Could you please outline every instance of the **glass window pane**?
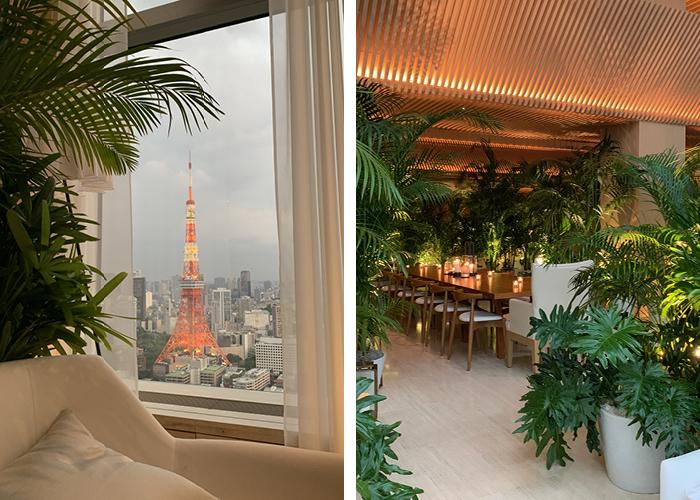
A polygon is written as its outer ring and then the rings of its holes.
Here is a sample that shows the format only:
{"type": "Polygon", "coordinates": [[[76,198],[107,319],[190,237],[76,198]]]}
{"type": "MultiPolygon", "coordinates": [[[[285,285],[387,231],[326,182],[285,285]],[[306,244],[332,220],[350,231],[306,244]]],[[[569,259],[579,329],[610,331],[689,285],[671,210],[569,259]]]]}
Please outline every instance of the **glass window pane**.
{"type": "Polygon", "coordinates": [[[272,118],[268,19],[260,19],[164,43],[172,50],[170,54],[160,51],[153,55],[171,55],[184,59],[200,71],[226,115],[218,122],[209,120],[209,129],[189,137],[177,122],[169,133],[167,124],[140,142],[141,162],[132,178],[134,234],[134,293],[137,300],[140,391],[150,392],[205,393],[210,387],[217,398],[241,398],[250,390],[271,393],[264,401],[281,403],[282,377],[278,290],[278,253],[272,143],[272,118]],[[177,383],[191,386],[186,391],[177,383]]]}

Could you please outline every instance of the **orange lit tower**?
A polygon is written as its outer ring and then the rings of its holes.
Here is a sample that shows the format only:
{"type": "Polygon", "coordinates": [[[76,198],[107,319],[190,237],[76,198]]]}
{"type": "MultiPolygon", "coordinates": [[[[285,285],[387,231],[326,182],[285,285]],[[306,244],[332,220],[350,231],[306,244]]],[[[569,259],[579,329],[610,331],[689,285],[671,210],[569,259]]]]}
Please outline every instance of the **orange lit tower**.
{"type": "Polygon", "coordinates": [[[174,354],[189,355],[202,358],[205,354],[205,348],[209,346],[211,355],[220,355],[221,351],[207,324],[204,313],[203,281],[199,270],[198,251],[196,234],[195,203],[192,193],[192,168],[190,160],[188,164],[189,176],[188,198],[186,202],[186,230],[184,252],[184,267],[181,279],[181,295],[178,315],[174,331],[155,362],[162,362],[174,354]]]}

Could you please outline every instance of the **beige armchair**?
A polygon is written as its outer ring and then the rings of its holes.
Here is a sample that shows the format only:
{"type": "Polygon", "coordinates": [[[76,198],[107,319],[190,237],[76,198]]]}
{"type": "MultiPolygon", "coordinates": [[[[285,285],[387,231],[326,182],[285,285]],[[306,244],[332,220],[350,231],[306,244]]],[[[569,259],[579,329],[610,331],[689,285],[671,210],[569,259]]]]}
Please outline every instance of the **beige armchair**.
{"type": "Polygon", "coordinates": [[[341,455],[258,443],[231,441],[177,439],[167,433],[102,358],[95,356],[59,356],[0,363],[0,444],[0,470],[30,449],[44,434],[63,409],[71,409],[97,440],[134,460],[172,471],[187,478],[221,499],[240,498],[264,500],[282,498],[297,499],[341,499],[343,486],[343,464],[341,455]]]}

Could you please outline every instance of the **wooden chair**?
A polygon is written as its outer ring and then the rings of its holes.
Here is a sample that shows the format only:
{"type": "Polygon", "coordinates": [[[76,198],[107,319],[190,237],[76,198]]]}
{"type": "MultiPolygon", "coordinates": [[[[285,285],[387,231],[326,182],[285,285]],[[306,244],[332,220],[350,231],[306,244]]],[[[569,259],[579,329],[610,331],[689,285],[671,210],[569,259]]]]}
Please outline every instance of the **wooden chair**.
{"type": "Polygon", "coordinates": [[[447,290],[447,300],[442,304],[437,304],[434,309],[435,313],[442,314],[441,341],[441,346],[440,355],[443,356],[445,352],[445,344],[447,328],[447,324],[453,324],[452,317],[456,309],[459,314],[470,311],[470,304],[456,301],[454,298],[453,293],[456,289],[453,287],[445,287],[447,290]]]}
{"type": "Polygon", "coordinates": [[[435,306],[447,301],[448,290],[449,288],[433,282],[426,281],[424,284],[427,289],[426,295],[417,298],[415,303],[422,306],[421,317],[422,322],[423,342],[426,347],[429,341],[429,336],[431,328],[431,322],[435,306]]]}
{"type": "Polygon", "coordinates": [[[478,300],[483,299],[483,295],[479,293],[471,293],[455,291],[452,294],[456,303],[468,302],[470,310],[467,312],[459,312],[457,307],[453,312],[448,349],[448,354],[447,359],[450,359],[453,351],[454,335],[457,323],[465,323],[469,325],[468,332],[467,371],[471,370],[474,335],[476,328],[483,328],[496,327],[505,329],[506,325],[506,321],[504,317],[498,314],[479,309],[476,304],[478,300]]]}
{"type": "Polygon", "coordinates": [[[446,326],[448,318],[448,311],[452,310],[453,305],[450,294],[455,288],[450,286],[446,286],[442,284],[433,283],[428,286],[433,298],[429,305],[426,304],[426,313],[427,319],[425,329],[426,333],[425,342],[426,347],[430,341],[433,322],[433,317],[437,314],[442,315],[441,346],[440,355],[442,356],[444,352],[446,326]]]}
{"type": "Polygon", "coordinates": [[[408,277],[405,284],[404,289],[397,293],[397,297],[401,298],[409,302],[409,305],[406,324],[406,332],[408,332],[410,328],[412,316],[416,298],[425,296],[427,290],[426,281],[408,277]]]}

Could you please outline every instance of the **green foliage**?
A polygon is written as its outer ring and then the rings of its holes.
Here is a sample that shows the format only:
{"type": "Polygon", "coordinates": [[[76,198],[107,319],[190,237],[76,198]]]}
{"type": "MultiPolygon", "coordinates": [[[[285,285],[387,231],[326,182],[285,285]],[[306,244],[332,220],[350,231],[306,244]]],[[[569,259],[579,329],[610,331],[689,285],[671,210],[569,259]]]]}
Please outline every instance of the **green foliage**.
{"type": "Polygon", "coordinates": [[[700,400],[691,385],[681,380],[673,380],[666,372],[661,364],[656,362],[645,363],[637,361],[620,367],[620,371],[617,380],[620,389],[615,401],[616,405],[627,413],[640,427],[637,438],[641,437],[644,444],[649,446],[656,436],[655,447],[665,445],[666,456],[676,456],[692,451],[700,446],[697,431],[700,420],[700,400]]]}
{"type": "Polygon", "coordinates": [[[537,457],[546,449],[546,465],[548,469],[554,464],[564,465],[568,459],[566,435],[571,432],[575,440],[580,429],[586,429],[588,450],[600,452],[596,422],[603,404],[614,404],[636,423],[641,424],[638,436],[646,446],[655,438],[655,446],[665,445],[666,456],[676,456],[700,446],[697,434],[700,422],[700,401],[694,388],[686,381],[673,378],[661,364],[653,360],[654,339],[647,330],[647,324],[626,314],[616,307],[591,306],[587,310],[557,306],[548,316],[540,310],[540,318],[531,318],[532,329],[530,335],[536,338],[541,346],[549,345],[550,353],[543,352],[537,373],[528,378],[529,390],[521,399],[524,403],[517,421],[520,425],[515,432],[524,434],[524,442],[534,441],[537,457]]]}
{"type": "Polygon", "coordinates": [[[122,51],[115,50],[115,45],[128,21],[116,2],[109,0],[95,0],[91,8],[103,7],[116,19],[112,28],[100,28],[99,20],[73,0],[0,0],[0,74],[4,75],[0,88],[0,150],[19,149],[17,141],[21,139],[34,151],[39,151],[43,144],[86,167],[98,165],[106,172],[121,173],[134,169],[138,161],[138,137],[154,130],[166,116],[172,124],[173,109],[177,110],[187,131],[203,128],[206,118],[216,118],[222,114],[216,102],[199,84],[197,71],[176,57],[146,58],[143,53],[157,47],[146,45],[122,51]]]}
{"type": "Polygon", "coordinates": [[[75,353],[83,353],[86,342],[82,335],[110,347],[109,336],[128,342],[127,338],[110,327],[104,320],[112,317],[102,309],[102,302],[126,277],[126,273],[120,273],[107,282],[99,292],[93,294],[89,288],[96,276],[103,276],[98,270],[85,264],[75,250],[75,246],[95,239],[87,234],[86,229],[91,222],[71,211],[76,208],[65,200],[66,195],[76,195],[66,188],[56,186],[54,179],[43,174],[44,170],[58,155],[46,157],[25,156],[15,160],[14,165],[22,165],[21,171],[0,170],[0,247],[3,257],[0,261],[0,273],[2,284],[0,288],[0,361],[51,355],[52,349],[66,355],[66,348],[75,353]]]}
{"type": "Polygon", "coordinates": [[[103,273],[83,262],[79,246],[96,239],[87,233],[93,222],[76,212],[68,197],[77,195],[65,185],[58,185],[55,179],[61,177],[59,165],[74,164],[88,170],[98,167],[105,173],[120,174],[134,169],[138,161],[137,138],[154,130],[165,118],[172,122],[175,108],[187,131],[204,128],[206,119],[222,115],[215,100],[198,84],[199,74],[184,62],[173,57],[145,58],[143,52],[155,47],[143,46],[119,52],[115,43],[128,21],[117,1],[95,0],[86,8],[71,0],[0,0],[0,137],[0,304],[0,361],[50,355],[53,350],[61,354],[83,353],[87,337],[109,348],[112,337],[129,343],[129,339],[105,323],[111,316],[103,310],[103,302],[127,276],[123,272],[109,279],[97,293],[90,288],[103,273]],[[90,15],[101,7],[115,20],[112,28],[101,28],[100,20],[90,15]]]}
{"type": "MultiPolygon", "coordinates": [[[[481,127],[495,128],[495,122],[480,112],[464,109],[433,115],[401,112],[402,102],[398,95],[382,85],[360,81],[356,88],[356,327],[357,350],[362,355],[388,341],[387,331],[400,331],[400,324],[394,319],[402,306],[401,302],[388,299],[376,291],[374,284],[386,267],[405,271],[405,263],[417,249],[416,244],[411,244],[412,235],[425,230],[426,226],[413,219],[411,214],[419,214],[421,210],[450,200],[451,193],[448,187],[429,178],[426,167],[444,161],[435,151],[416,147],[420,136],[434,125],[446,119],[459,119],[481,127]]],[[[379,424],[366,413],[357,409],[358,446],[358,468],[357,489],[364,498],[387,498],[406,499],[415,498],[421,490],[394,483],[385,477],[391,473],[407,473],[397,466],[387,464],[384,455],[396,459],[389,446],[399,435],[393,426],[379,424]]],[[[440,241],[436,239],[441,258],[445,250],[440,241]]],[[[422,236],[415,240],[422,244],[427,239],[422,236]]]]}
{"type": "Polygon", "coordinates": [[[391,446],[401,434],[397,430],[401,422],[397,422],[390,425],[379,422],[372,414],[371,407],[376,403],[384,400],[386,396],[365,394],[373,381],[366,378],[358,378],[356,382],[356,483],[357,491],[364,500],[394,499],[408,500],[417,499],[419,494],[424,493],[421,489],[393,481],[389,476],[393,474],[405,475],[412,474],[387,459],[398,460],[391,446]]]}
{"type": "Polygon", "coordinates": [[[647,335],[644,324],[622,314],[616,306],[609,309],[598,307],[590,307],[586,320],[582,321],[570,346],[574,350],[575,354],[582,355],[598,363],[604,369],[637,359],[642,349],[639,339],[647,335]]]}
{"type": "Polygon", "coordinates": [[[396,310],[397,304],[383,303],[372,284],[380,277],[382,269],[391,267],[403,270],[407,261],[412,258],[418,250],[416,242],[424,243],[426,239],[423,234],[411,244],[413,234],[426,230],[425,226],[411,216],[426,207],[434,206],[452,198],[448,187],[431,179],[423,167],[445,160],[432,149],[417,148],[417,142],[422,134],[436,124],[447,119],[457,119],[482,127],[493,128],[497,125],[488,116],[476,111],[461,109],[439,114],[427,115],[402,111],[403,101],[397,94],[380,84],[360,81],[356,88],[356,288],[358,349],[364,351],[382,340],[387,342],[386,329],[400,326],[388,318],[388,313],[396,310]]]}
{"type": "Polygon", "coordinates": [[[169,337],[166,333],[162,332],[149,331],[139,327],[137,328],[136,343],[137,347],[143,349],[146,362],[146,372],[138,374],[140,377],[151,376],[153,365],[158,356],[165,346],[169,337]]]}
{"type": "MultiPolygon", "coordinates": [[[[598,385],[594,378],[586,376],[585,369],[571,352],[564,350],[555,350],[550,354],[542,353],[541,367],[539,372],[529,377],[530,390],[520,400],[526,402],[520,411],[522,415],[517,421],[520,425],[514,433],[524,433],[524,442],[533,441],[536,446],[536,457],[546,450],[546,465],[549,469],[554,464],[565,465],[565,461],[573,459],[566,453],[567,443],[564,435],[569,432],[575,433],[582,427],[594,430],[599,413],[598,394],[598,385]]],[[[600,451],[596,432],[589,432],[588,446],[591,451],[600,451]]]]}

